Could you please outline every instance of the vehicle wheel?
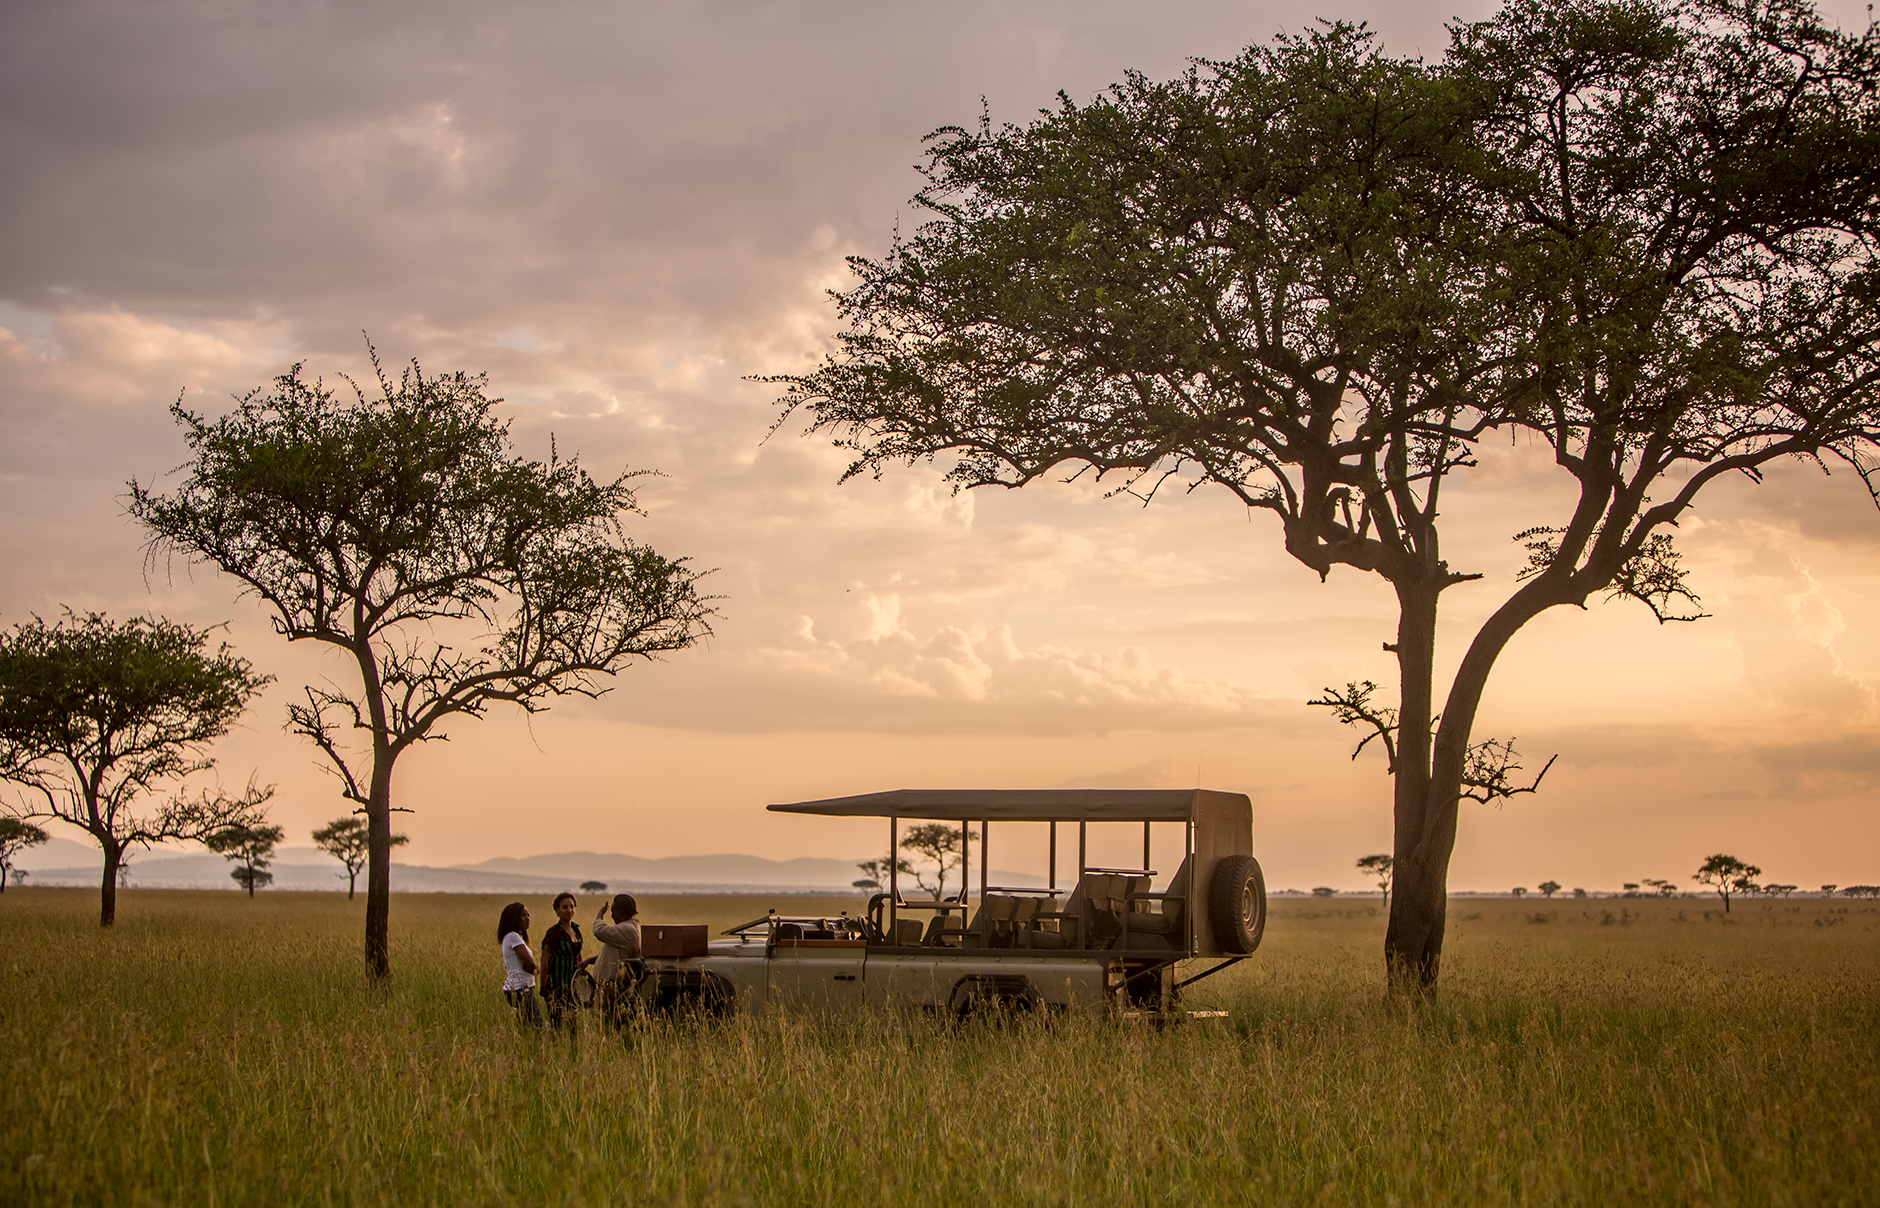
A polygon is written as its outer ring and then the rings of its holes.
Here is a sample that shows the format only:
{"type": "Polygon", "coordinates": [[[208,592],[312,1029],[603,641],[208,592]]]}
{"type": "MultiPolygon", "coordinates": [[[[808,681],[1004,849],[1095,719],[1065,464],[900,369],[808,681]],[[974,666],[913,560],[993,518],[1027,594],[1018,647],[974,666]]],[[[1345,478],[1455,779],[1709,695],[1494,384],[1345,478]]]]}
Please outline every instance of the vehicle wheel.
{"type": "Polygon", "coordinates": [[[1231,855],[1219,860],[1210,889],[1210,918],[1217,943],[1224,952],[1243,955],[1253,953],[1262,941],[1266,910],[1266,890],[1262,871],[1257,860],[1249,855],[1231,855]]]}

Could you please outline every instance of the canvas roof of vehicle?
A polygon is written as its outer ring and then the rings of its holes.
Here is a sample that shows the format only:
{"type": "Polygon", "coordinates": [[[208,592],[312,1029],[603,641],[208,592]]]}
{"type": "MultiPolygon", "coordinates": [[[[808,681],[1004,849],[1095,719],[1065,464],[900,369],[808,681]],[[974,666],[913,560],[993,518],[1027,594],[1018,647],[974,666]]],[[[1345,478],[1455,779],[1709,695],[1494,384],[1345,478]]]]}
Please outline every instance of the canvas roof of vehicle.
{"type": "Polygon", "coordinates": [[[858,795],[767,806],[770,811],[837,816],[888,817],[959,821],[1185,821],[1198,817],[1206,806],[1215,811],[1251,811],[1251,801],[1245,794],[1199,789],[1056,789],[944,790],[901,789],[858,795]]]}

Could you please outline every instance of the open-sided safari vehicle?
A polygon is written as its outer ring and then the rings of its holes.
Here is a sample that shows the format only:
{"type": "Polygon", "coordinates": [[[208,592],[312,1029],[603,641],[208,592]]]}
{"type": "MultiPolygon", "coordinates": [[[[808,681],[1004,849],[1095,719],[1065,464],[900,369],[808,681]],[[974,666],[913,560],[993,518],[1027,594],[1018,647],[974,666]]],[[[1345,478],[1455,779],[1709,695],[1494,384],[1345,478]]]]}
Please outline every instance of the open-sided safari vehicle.
{"type": "Polygon", "coordinates": [[[785,813],[882,817],[888,821],[890,851],[898,851],[903,820],[959,824],[964,853],[976,829],[981,853],[977,871],[963,865],[957,897],[905,897],[897,870],[860,917],[798,917],[771,913],[708,941],[703,926],[648,926],[643,929],[646,971],[637,988],[643,1005],[654,1010],[690,1009],[716,1013],[801,1009],[914,1008],[964,1015],[985,1010],[1063,1010],[1161,1017],[1177,1012],[1182,988],[1248,956],[1260,943],[1267,904],[1262,872],[1252,853],[1251,802],[1242,794],[1200,790],[901,790],[768,807],[785,813]],[[998,823],[1049,823],[1050,871],[1044,886],[997,886],[986,883],[998,823]],[[1088,861],[1088,827],[1102,822],[1142,824],[1142,867],[1094,867],[1088,861]],[[1079,875],[1068,888],[1057,885],[1059,828],[1075,824],[1079,875]],[[1179,866],[1158,892],[1151,854],[1168,856],[1177,826],[1181,837],[1179,866]],[[1217,957],[1217,963],[1178,977],[1178,962],[1217,957]]]}

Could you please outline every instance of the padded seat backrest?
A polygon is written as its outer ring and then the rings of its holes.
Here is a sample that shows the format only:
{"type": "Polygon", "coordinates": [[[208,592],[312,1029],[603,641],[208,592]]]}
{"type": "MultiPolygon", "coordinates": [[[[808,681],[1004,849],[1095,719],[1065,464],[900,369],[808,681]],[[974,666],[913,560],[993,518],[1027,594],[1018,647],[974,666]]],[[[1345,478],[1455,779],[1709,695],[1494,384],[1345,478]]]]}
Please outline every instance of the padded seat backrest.
{"type": "Polygon", "coordinates": [[[912,946],[920,944],[923,936],[923,925],[918,918],[896,918],[894,943],[899,946],[912,946]]]}
{"type": "Polygon", "coordinates": [[[1192,889],[1190,884],[1192,859],[1185,858],[1167,887],[1168,896],[1159,903],[1161,913],[1179,923],[1184,918],[1188,903],[1193,900],[1192,889]]]}
{"type": "Polygon", "coordinates": [[[990,946],[998,936],[1008,935],[1019,901],[1015,896],[1003,894],[988,894],[983,898],[970,928],[981,945],[990,946]]]}

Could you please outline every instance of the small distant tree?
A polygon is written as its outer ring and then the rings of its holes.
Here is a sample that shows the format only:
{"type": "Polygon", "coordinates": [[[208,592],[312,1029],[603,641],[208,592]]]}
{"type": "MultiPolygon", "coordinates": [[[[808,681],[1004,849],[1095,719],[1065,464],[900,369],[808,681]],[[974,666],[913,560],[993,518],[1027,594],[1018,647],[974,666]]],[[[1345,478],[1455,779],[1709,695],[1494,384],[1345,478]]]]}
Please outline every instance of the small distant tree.
{"type": "Polygon", "coordinates": [[[1854,898],[1864,897],[1871,898],[1880,897],[1880,885],[1870,885],[1862,884],[1848,886],[1842,890],[1844,896],[1854,898]]]}
{"type": "Polygon", "coordinates": [[[1798,889],[1798,885],[1788,884],[1768,884],[1763,887],[1763,892],[1768,895],[1786,898],[1798,889]]]}
{"type": "Polygon", "coordinates": [[[1577,899],[1583,899],[1588,896],[1587,891],[1582,887],[1575,887],[1573,890],[1573,897],[1577,899]]]}
{"type": "Polygon", "coordinates": [[[904,858],[894,857],[891,853],[878,859],[862,861],[856,865],[863,876],[852,883],[855,888],[879,891],[886,889],[890,883],[891,871],[904,875],[913,875],[912,865],[904,858]]]}
{"type": "Polygon", "coordinates": [[[1545,895],[1549,899],[1563,887],[1558,882],[1551,880],[1541,882],[1537,889],[1545,895]]]}
{"type": "Polygon", "coordinates": [[[1672,881],[1664,879],[1648,878],[1644,883],[1653,888],[1658,896],[1667,898],[1675,895],[1677,891],[1676,884],[1672,881]]]}
{"type": "Polygon", "coordinates": [[[17,869],[13,871],[12,876],[16,883],[24,883],[30,875],[30,870],[24,869],[17,869]]]}
{"type": "Polygon", "coordinates": [[[1526,887],[1521,887],[1517,886],[1512,889],[1512,894],[1515,898],[1519,899],[1525,896],[1528,891],[1526,887]]]}
{"type": "MultiPolygon", "coordinates": [[[[12,861],[18,852],[47,841],[48,835],[40,828],[13,816],[0,816],[0,892],[4,892],[9,874],[14,874],[12,861]]],[[[24,879],[27,874],[24,869],[16,873],[16,879],[24,879]]]]}
{"type": "Polygon", "coordinates": [[[1820,889],[1821,894],[1825,897],[1831,897],[1839,885],[1831,883],[1828,884],[1823,884],[1820,889]]]}
{"type": "Polygon", "coordinates": [[[688,648],[709,633],[714,609],[696,588],[697,572],[627,538],[621,517],[637,510],[631,473],[601,482],[552,451],[546,463],[517,456],[482,375],[425,376],[415,362],[394,381],[372,354],[379,398],[352,387],[351,401],[304,377],[298,364],[214,421],[173,404],[192,457],[175,492],[131,482],[129,512],[151,532],[150,558],[165,552],[216,565],[268,608],[277,634],[331,648],[354,668],[353,687],[310,686],[289,711],[290,727],[321,749],[347,800],[363,809],[369,825],[364,953],[369,977],[388,979],[392,781],[395,762],[417,743],[445,738],[445,725],[506,702],[533,714],[561,695],[600,696],[602,682],[638,660],[688,648]]]}
{"type": "Polygon", "coordinates": [[[269,869],[275,847],[285,835],[283,827],[267,824],[245,825],[237,824],[224,828],[209,836],[204,842],[210,849],[230,860],[240,862],[230,874],[252,897],[256,889],[272,883],[273,877],[269,869]]]}
{"type": "Polygon", "coordinates": [[[1376,877],[1383,896],[1387,902],[1390,895],[1393,864],[1393,858],[1390,854],[1380,853],[1360,858],[1356,863],[1357,868],[1376,877]]]}
{"type": "Polygon", "coordinates": [[[68,614],[52,625],[37,617],[0,636],[0,778],[28,789],[28,801],[12,809],[19,818],[57,818],[88,832],[103,851],[100,921],[106,928],[114,923],[117,891],[129,849],[168,840],[200,841],[232,825],[257,824],[273,788],[250,785],[239,797],[204,788],[191,797],[182,790],[188,777],[214,768],[206,746],[226,733],[253,695],[271,680],[223,645],[209,649],[209,631],[155,617],[114,622],[100,614],[68,614]],[[150,814],[133,812],[142,797],[169,789],[176,794],[150,814]]]}
{"type": "Polygon", "coordinates": [[[925,871],[902,860],[899,871],[911,874],[920,888],[930,893],[936,901],[943,897],[948,872],[961,866],[966,854],[963,838],[970,842],[970,833],[962,827],[937,822],[912,825],[900,846],[931,862],[935,868],[925,871]],[[929,873],[935,878],[931,886],[927,880],[929,873]]]}
{"type": "Polygon", "coordinates": [[[599,880],[586,880],[581,883],[579,887],[584,894],[597,894],[604,893],[608,887],[607,883],[599,880]]]}
{"type": "Polygon", "coordinates": [[[1622,885],[1623,892],[1623,896],[1628,898],[1639,896],[1640,884],[1629,882],[1622,885]]]}
{"type": "Polygon", "coordinates": [[[1749,864],[1731,855],[1718,853],[1708,857],[1693,876],[1693,881],[1712,887],[1722,899],[1727,913],[1729,913],[1732,894],[1743,891],[1743,886],[1763,871],[1759,867],[1749,864]]]}
{"type": "Polygon", "coordinates": [[[1313,897],[1322,898],[1328,898],[1336,896],[1338,891],[1334,887],[1321,886],[1314,888],[1311,892],[1313,897]]]}
{"type": "MultiPolygon", "coordinates": [[[[312,838],[317,847],[341,861],[347,872],[349,901],[355,897],[356,876],[367,864],[369,853],[369,826],[365,819],[355,814],[334,820],[312,833],[312,838]]],[[[408,843],[408,836],[395,833],[389,836],[388,846],[394,847],[408,843]]]]}

